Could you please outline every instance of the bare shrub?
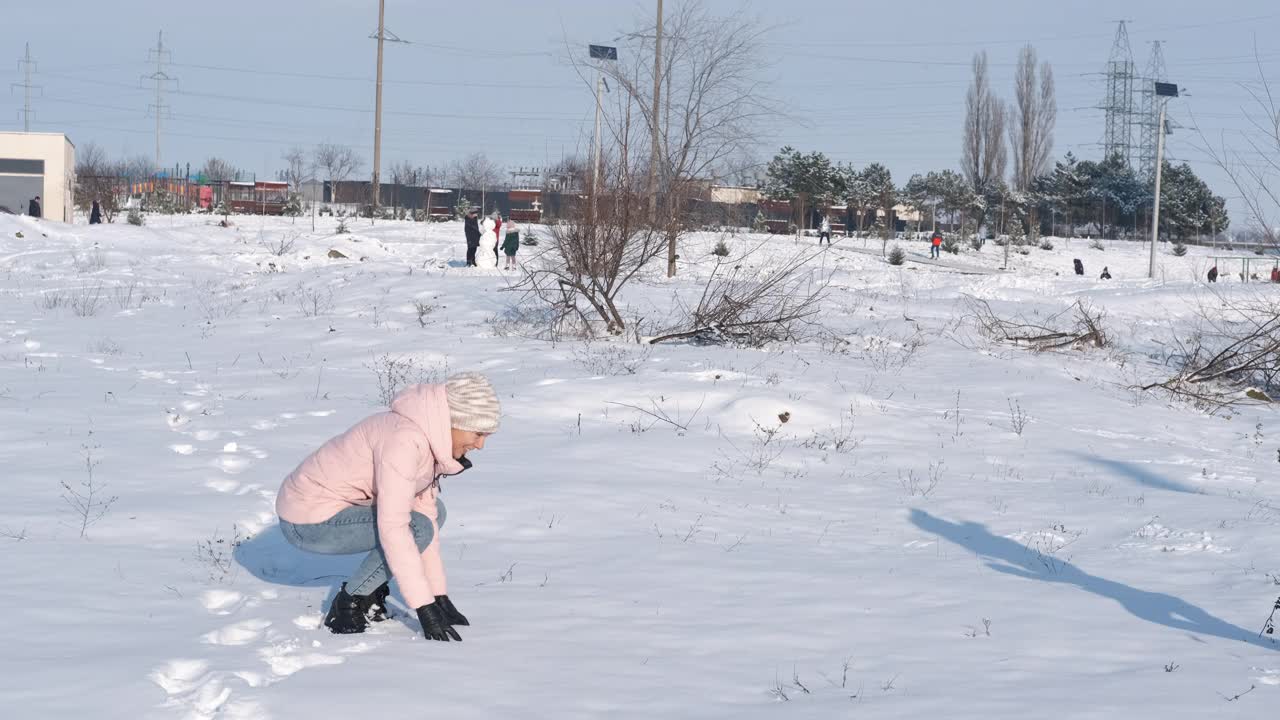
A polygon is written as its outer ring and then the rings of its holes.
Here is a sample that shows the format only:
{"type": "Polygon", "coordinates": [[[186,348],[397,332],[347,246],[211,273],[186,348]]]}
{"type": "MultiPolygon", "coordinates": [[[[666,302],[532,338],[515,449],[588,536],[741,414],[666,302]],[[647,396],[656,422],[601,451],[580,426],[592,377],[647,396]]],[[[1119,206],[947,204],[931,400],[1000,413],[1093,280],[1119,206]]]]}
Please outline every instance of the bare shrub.
{"type": "Polygon", "coordinates": [[[417,319],[421,327],[426,328],[429,316],[437,310],[439,306],[420,300],[415,300],[413,304],[417,319]]]}
{"type": "Polygon", "coordinates": [[[91,317],[96,315],[104,300],[103,286],[100,284],[92,288],[85,288],[70,297],[69,304],[74,314],[79,317],[91,317]]]}
{"type": "Polygon", "coordinates": [[[98,247],[93,247],[86,253],[82,254],[77,250],[72,250],[71,255],[73,268],[77,274],[83,274],[95,272],[102,270],[106,267],[106,261],[104,255],[98,247]]]}
{"type": "Polygon", "coordinates": [[[810,449],[814,449],[825,452],[829,450],[842,454],[852,452],[858,449],[865,438],[861,436],[855,436],[855,415],[852,407],[846,412],[842,412],[839,424],[831,426],[826,430],[815,430],[811,437],[803,442],[800,446],[810,449]]]}
{"type": "Polygon", "coordinates": [[[65,480],[60,483],[63,489],[62,498],[72,512],[74,518],[73,525],[78,529],[81,540],[86,537],[88,527],[102,519],[118,498],[114,496],[104,497],[105,483],[94,474],[101,461],[95,459],[93,454],[97,446],[82,445],[85,474],[80,483],[73,485],[65,480]]]}
{"type": "Polygon", "coordinates": [[[220,286],[216,280],[206,280],[194,283],[195,300],[207,324],[211,324],[215,321],[232,318],[238,314],[243,303],[243,297],[232,288],[220,286]]]}
{"type": "MultiPolygon", "coordinates": [[[[682,317],[673,328],[648,341],[652,344],[674,340],[696,340],[701,342],[734,344],[749,347],[760,347],[774,342],[802,340],[820,327],[814,320],[822,308],[830,283],[830,275],[820,273],[809,264],[822,253],[798,253],[763,271],[753,272],[745,267],[745,258],[732,265],[721,261],[708,277],[696,307],[682,307],[682,317]]],[[[747,256],[761,249],[758,244],[747,256]]]]}
{"type": "Polygon", "coordinates": [[[722,434],[722,439],[731,447],[735,454],[730,456],[722,452],[730,463],[731,468],[721,468],[721,475],[733,475],[732,467],[740,467],[753,471],[758,475],[762,474],[786,451],[791,441],[789,437],[781,433],[782,423],[775,425],[764,425],[752,419],[754,427],[751,443],[747,448],[743,449],[722,434]]]}
{"type": "Polygon", "coordinates": [[[914,469],[898,472],[899,484],[909,496],[927,498],[935,491],[941,482],[945,473],[941,462],[931,462],[926,472],[917,473],[914,469]]]}
{"type": "Polygon", "coordinates": [[[334,306],[334,294],[332,289],[327,287],[319,288],[299,284],[294,293],[297,304],[304,317],[316,317],[330,313],[334,306]]]}
{"type": "Polygon", "coordinates": [[[234,558],[235,551],[248,537],[242,535],[237,526],[233,525],[233,536],[229,539],[223,538],[216,531],[211,538],[197,543],[194,556],[195,560],[208,571],[208,579],[212,582],[221,583],[234,578],[234,571],[237,565],[234,558]]]}
{"type": "Polygon", "coordinates": [[[1030,416],[1026,412],[1021,406],[1019,401],[1012,399],[1007,399],[1010,419],[1010,428],[1016,435],[1021,436],[1030,420],[1030,416]]]}
{"type": "Polygon", "coordinates": [[[912,362],[919,351],[927,345],[927,340],[918,326],[909,335],[895,336],[882,328],[878,333],[863,336],[864,345],[859,356],[869,362],[879,372],[900,372],[912,362]]]}
{"type": "Polygon", "coordinates": [[[604,342],[596,343],[588,342],[573,350],[574,362],[595,376],[619,376],[634,375],[648,359],[651,351],[651,347],[643,346],[636,350],[616,344],[604,342]]]}
{"type": "Polygon", "coordinates": [[[266,236],[264,233],[259,233],[259,245],[272,255],[279,257],[285,255],[293,251],[300,233],[293,233],[271,237],[266,236]]]}
{"type": "Polygon", "coordinates": [[[117,356],[123,354],[123,348],[118,342],[109,337],[105,337],[94,341],[88,346],[88,351],[97,354],[117,356]]]}
{"type": "MultiPolygon", "coordinates": [[[[125,285],[116,285],[112,287],[112,297],[117,307],[122,310],[127,310],[134,306],[135,291],[139,288],[137,281],[132,281],[125,285]]],[[[139,297],[138,305],[140,306],[142,301],[139,297]]]]}
{"type": "Polygon", "coordinates": [[[70,305],[71,299],[70,295],[61,291],[54,291],[50,292],[42,292],[36,303],[38,308],[48,311],[54,311],[70,305]]]}
{"type": "Polygon", "coordinates": [[[1221,408],[1251,399],[1263,399],[1275,394],[1280,376],[1280,302],[1263,295],[1238,301],[1221,296],[1219,305],[1200,308],[1197,328],[1187,339],[1176,335],[1171,339],[1174,349],[1169,359],[1180,368],[1171,378],[1142,386],[1143,391],[1159,389],[1211,408],[1221,408]],[[1261,390],[1241,397],[1239,390],[1248,385],[1261,390]]]}
{"type": "Polygon", "coordinates": [[[397,356],[385,353],[372,358],[364,367],[375,374],[380,407],[389,407],[394,398],[404,389],[414,384],[440,382],[448,373],[447,362],[434,367],[421,365],[414,358],[406,356],[397,356]]]}
{"type": "Polygon", "coordinates": [[[666,253],[667,243],[663,228],[646,220],[647,200],[641,194],[623,185],[612,188],[608,196],[588,197],[586,204],[596,209],[578,207],[567,219],[548,226],[549,241],[534,263],[525,263],[525,277],[512,288],[554,311],[552,323],[557,332],[565,325],[578,325],[590,329],[600,326],[609,334],[620,334],[627,323],[619,306],[619,293],[652,261],[666,253]]]}
{"type": "Polygon", "coordinates": [[[980,332],[989,339],[1027,346],[1037,351],[1046,351],[1091,346],[1100,348],[1108,345],[1108,338],[1103,326],[1106,312],[1093,309],[1086,301],[1080,300],[1069,307],[1042,320],[1032,321],[1021,317],[1006,319],[999,317],[986,301],[968,296],[966,317],[975,322],[980,332]]]}

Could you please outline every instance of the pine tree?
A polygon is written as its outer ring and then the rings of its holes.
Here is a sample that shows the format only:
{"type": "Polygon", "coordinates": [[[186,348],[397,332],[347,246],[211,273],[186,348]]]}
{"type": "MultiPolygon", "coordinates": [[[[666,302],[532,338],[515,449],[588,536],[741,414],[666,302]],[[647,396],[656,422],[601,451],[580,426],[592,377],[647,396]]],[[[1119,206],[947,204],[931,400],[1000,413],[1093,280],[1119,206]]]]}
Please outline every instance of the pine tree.
{"type": "Polygon", "coordinates": [[[899,246],[895,245],[893,249],[889,251],[887,258],[890,265],[899,266],[903,265],[906,259],[906,252],[899,246]]]}
{"type": "Polygon", "coordinates": [[[814,202],[830,201],[842,188],[842,177],[824,154],[815,151],[806,155],[787,145],[769,163],[766,172],[765,195],[771,199],[790,200],[799,204],[796,208],[802,229],[808,225],[808,210],[814,202]]]}

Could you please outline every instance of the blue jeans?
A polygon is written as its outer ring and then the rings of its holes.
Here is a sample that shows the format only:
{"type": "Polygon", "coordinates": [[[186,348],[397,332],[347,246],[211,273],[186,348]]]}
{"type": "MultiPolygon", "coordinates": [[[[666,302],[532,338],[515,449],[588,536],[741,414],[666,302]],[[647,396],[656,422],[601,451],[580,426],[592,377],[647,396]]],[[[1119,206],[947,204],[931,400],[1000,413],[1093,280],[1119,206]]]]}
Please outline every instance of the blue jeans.
{"type": "MultiPolygon", "coordinates": [[[[347,591],[354,595],[366,595],[390,579],[391,575],[379,541],[376,519],[376,506],[350,506],[327,520],[319,523],[297,524],[281,519],[279,524],[283,535],[291,544],[304,551],[328,555],[340,555],[364,552],[368,553],[358,568],[346,581],[347,591]]],[[[430,518],[420,513],[410,513],[410,528],[420,553],[429,546],[434,536],[434,530],[430,518]]],[[[437,497],[437,526],[442,528],[448,515],[442,501],[437,497]]]]}

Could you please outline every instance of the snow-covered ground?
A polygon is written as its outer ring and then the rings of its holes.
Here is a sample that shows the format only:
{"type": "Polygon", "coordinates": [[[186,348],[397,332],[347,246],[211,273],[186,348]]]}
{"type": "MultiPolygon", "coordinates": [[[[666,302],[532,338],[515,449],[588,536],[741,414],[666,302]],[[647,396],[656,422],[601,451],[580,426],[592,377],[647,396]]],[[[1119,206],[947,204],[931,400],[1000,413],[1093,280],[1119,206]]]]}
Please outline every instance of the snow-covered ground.
{"type": "MultiPolygon", "coordinates": [[[[5,581],[0,592],[0,716],[8,718],[282,718],[332,717],[545,718],[1273,718],[1280,703],[1280,645],[1257,635],[1280,588],[1280,423],[1271,409],[1256,405],[1227,420],[1127,388],[1162,375],[1162,351],[1209,295],[1207,249],[1176,258],[1160,247],[1158,280],[1146,281],[1146,248],[1117,241],[1098,251],[1079,239],[1013,256],[1010,272],[982,276],[914,264],[894,269],[846,239],[818,260],[836,282],[823,316],[838,338],[759,351],[703,346],[535,341],[513,308],[512,272],[464,268],[459,224],[352,223],[352,235],[333,236],[334,221],[241,218],[225,229],[203,216],[149,218],[149,226],[68,226],[0,215],[0,466],[6,468],[0,534],[5,581]],[[425,642],[411,613],[358,636],[333,636],[319,626],[329,595],[358,559],[303,556],[281,540],[272,506],[278,483],[311,449],[380,406],[380,374],[433,379],[464,368],[488,372],[504,401],[504,424],[466,475],[445,483],[444,551],[453,599],[472,621],[460,645],[425,642]],[[1053,314],[1081,298],[1106,311],[1113,348],[1043,355],[989,344],[961,322],[965,294],[1029,316],[1053,314]],[[70,503],[91,474],[99,519],[86,527],[70,503]],[[683,430],[627,406],[669,415],[683,430]],[[279,257],[266,247],[293,240],[279,257]]],[[[655,319],[712,268],[713,233],[687,245],[679,279],[649,278],[627,296],[636,313],[655,319]]],[[[993,270],[1001,264],[999,247],[943,259],[993,270]]],[[[775,239],[747,262],[767,264],[797,249],[793,239],[775,239]]],[[[1280,288],[1225,279],[1211,291],[1241,296],[1280,288]]],[[[764,238],[730,238],[734,255],[764,238]]]]}

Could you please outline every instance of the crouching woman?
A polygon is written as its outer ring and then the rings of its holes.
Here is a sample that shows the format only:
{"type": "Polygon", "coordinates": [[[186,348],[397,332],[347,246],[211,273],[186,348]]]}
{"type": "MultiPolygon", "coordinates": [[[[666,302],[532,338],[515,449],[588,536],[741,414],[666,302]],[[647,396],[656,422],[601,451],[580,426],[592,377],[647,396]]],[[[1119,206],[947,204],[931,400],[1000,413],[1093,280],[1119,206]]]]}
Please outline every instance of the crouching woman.
{"type": "Polygon", "coordinates": [[[333,633],[360,633],[373,621],[385,620],[390,579],[394,578],[408,607],[415,608],[426,638],[439,641],[462,640],[454,626],[470,625],[449,599],[438,534],[447,516],[440,497],[440,479],[472,467],[465,453],[483,448],[487,437],[498,429],[500,410],[496,393],[485,375],[468,371],[450,377],[441,385],[413,385],[394,398],[389,411],[370,416],[313,452],[285,480],[275,503],[282,532],[288,541],[304,551],[327,555],[367,553],[357,570],[342,584],[323,622],[333,633]]]}

